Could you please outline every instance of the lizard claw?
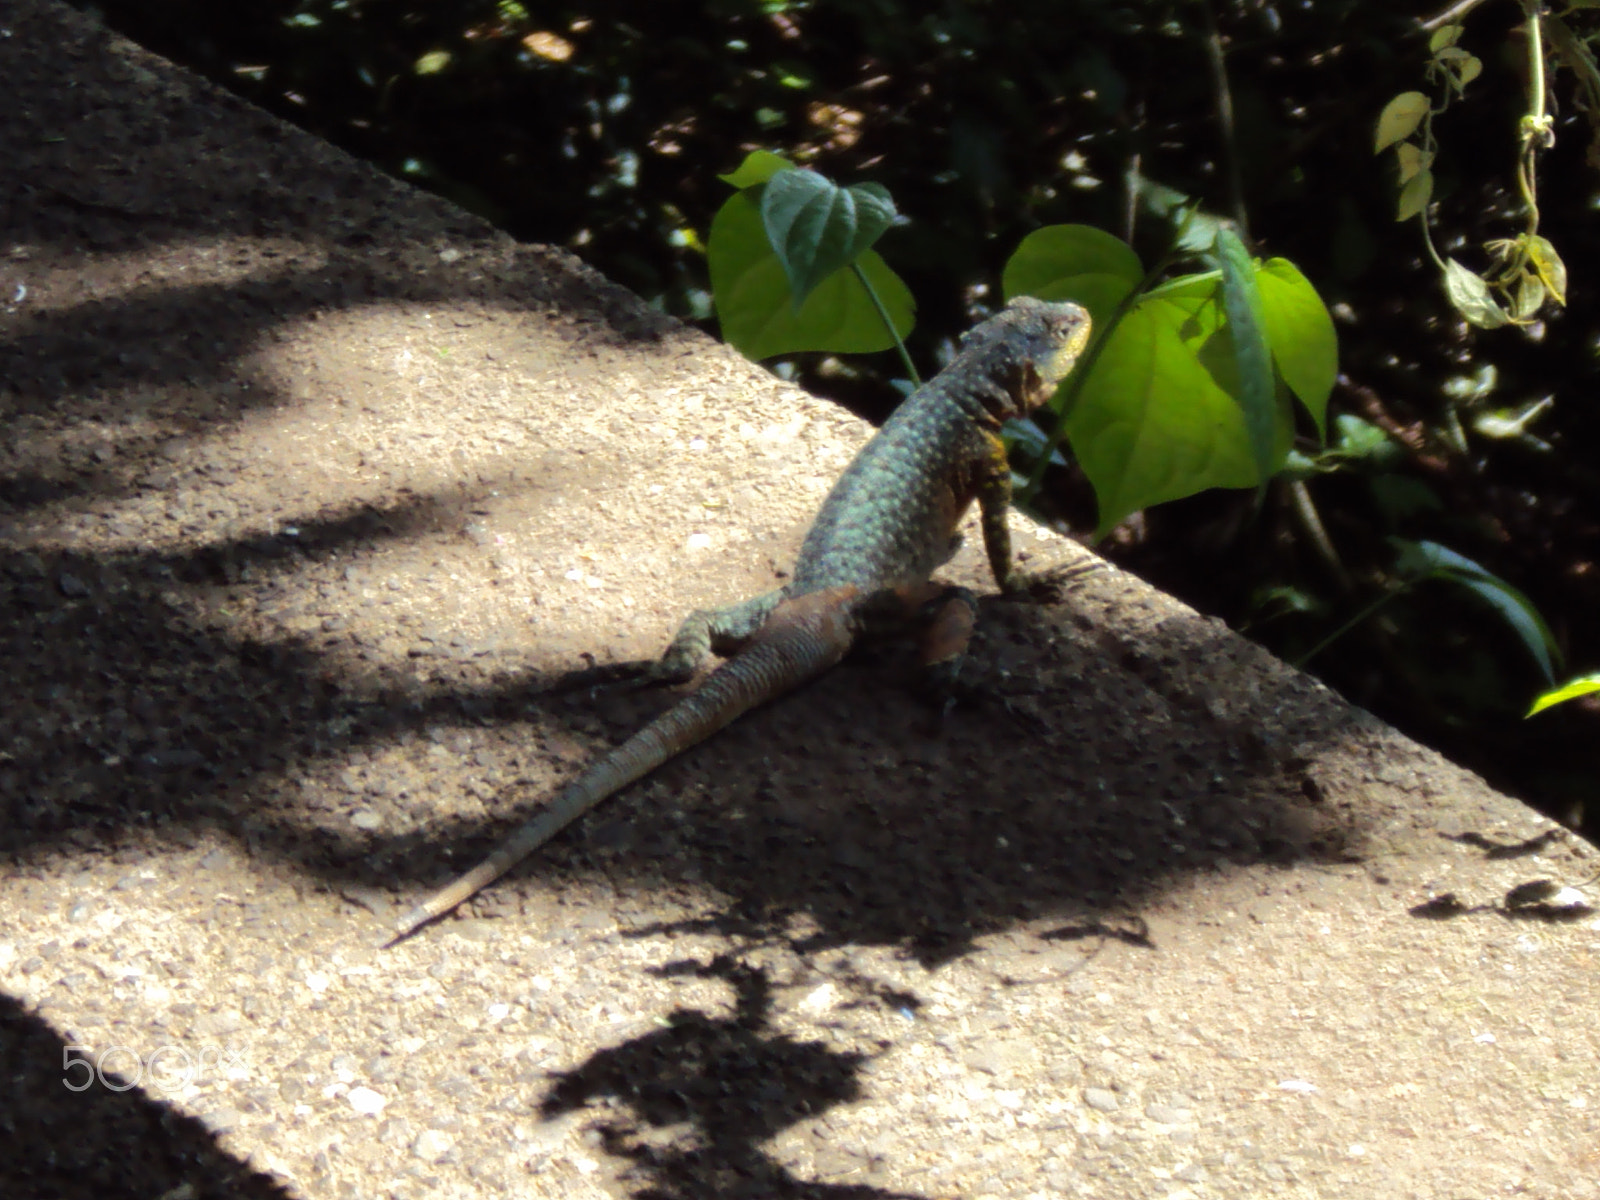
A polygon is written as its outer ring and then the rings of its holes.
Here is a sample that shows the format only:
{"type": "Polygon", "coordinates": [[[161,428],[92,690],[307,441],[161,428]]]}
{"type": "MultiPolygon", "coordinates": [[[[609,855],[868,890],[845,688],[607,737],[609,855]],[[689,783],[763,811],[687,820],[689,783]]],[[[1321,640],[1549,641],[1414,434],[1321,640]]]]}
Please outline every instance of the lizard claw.
{"type": "Polygon", "coordinates": [[[1108,565],[1097,559],[1053,566],[1038,572],[1014,572],[1003,593],[1006,598],[1041,603],[1060,603],[1073,588],[1074,583],[1088,575],[1104,569],[1108,565]]]}

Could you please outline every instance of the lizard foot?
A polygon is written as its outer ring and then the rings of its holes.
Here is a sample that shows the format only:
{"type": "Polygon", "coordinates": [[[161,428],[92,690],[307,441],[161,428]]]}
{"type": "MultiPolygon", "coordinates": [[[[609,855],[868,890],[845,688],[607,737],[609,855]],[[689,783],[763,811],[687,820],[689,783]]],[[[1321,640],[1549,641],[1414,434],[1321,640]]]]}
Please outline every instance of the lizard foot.
{"type": "Polygon", "coordinates": [[[1059,603],[1074,589],[1073,585],[1086,576],[1106,568],[1107,564],[1097,559],[1061,565],[1036,572],[1014,572],[1003,594],[1005,598],[1040,603],[1059,603]]]}

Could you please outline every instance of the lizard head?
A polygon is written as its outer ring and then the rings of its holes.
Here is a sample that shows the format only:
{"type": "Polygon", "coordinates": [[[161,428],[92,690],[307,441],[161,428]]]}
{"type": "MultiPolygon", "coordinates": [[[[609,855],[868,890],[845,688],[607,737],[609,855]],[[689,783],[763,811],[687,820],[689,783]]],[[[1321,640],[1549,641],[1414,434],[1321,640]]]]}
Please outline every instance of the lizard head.
{"type": "Polygon", "coordinates": [[[1026,296],[1014,298],[995,320],[1005,322],[1022,370],[1021,386],[1017,398],[1024,413],[1040,407],[1052,398],[1058,386],[1071,370],[1087,344],[1091,329],[1090,314],[1081,306],[1071,301],[1049,302],[1026,296]]]}
{"type": "Polygon", "coordinates": [[[971,329],[961,339],[961,353],[946,371],[955,371],[964,382],[956,391],[964,391],[987,412],[987,419],[998,425],[1008,419],[1024,416],[1048,402],[1087,344],[1092,321],[1084,307],[1070,301],[1050,302],[1023,295],[1012,300],[1005,309],[971,329]]]}

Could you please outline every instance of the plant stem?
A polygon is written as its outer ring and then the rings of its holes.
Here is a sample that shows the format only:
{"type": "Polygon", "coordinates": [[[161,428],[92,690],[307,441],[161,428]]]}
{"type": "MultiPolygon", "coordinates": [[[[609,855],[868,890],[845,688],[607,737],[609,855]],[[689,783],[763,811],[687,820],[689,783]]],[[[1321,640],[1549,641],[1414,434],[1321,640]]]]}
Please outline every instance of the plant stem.
{"type": "Polygon", "coordinates": [[[1460,0],[1431,17],[1419,21],[1419,29],[1430,33],[1443,26],[1457,22],[1473,9],[1479,6],[1485,0],[1460,0]]]}
{"type": "Polygon", "coordinates": [[[1523,0],[1522,4],[1527,24],[1527,36],[1530,101],[1530,117],[1536,126],[1543,127],[1546,117],[1546,84],[1542,41],[1541,14],[1542,4],[1537,0],[1523,0]]]}
{"type": "Polygon", "coordinates": [[[1321,519],[1304,480],[1297,479],[1287,482],[1294,513],[1311,545],[1342,590],[1348,592],[1353,588],[1353,583],[1341,560],[1321,519]]]}
{"type": "Polygon", "coordinates": [[[1546,84],[1542,32],[1541,3],[1537,0],[1521,0],[1525,18],[1528,54],[1529,110],[1522,123],[1522,144],[1517,176],[1522,197],[1529,210],[1527,232],[1531,236],[1538,231],[1539,215],[1536,194],[1536,159],[1538,150],[1553,144],[1546,107],[1546,84]]]}
{"type": "Polygon", "coordinates": [[[1290,664],[1298,668],[1303,668],[1332,644],[1358,625],[1365,621],[1386,604],[1407,590],[1407,585],[1401,585],[1386,592],[1316,644],[1312,649],[1292,660],[1290,664]]]}
{"type": "Polygon", "coordinates": [[[880,298],[857,261],[852,261],[850,265],[857,279],[867,294],[885,328],[892,338],[908,377],[914,386],[920,386],[922,381],[900,336],[895,328],[894,324],[880,298]]]}
{"type": "Polygon", "coordinates": [[[1212,80],[1216,119],[1221,137],[1230,204],[1239,233],[1245,241],[1249,242],[1248,216],[1244,201],[1243,184],[1236,143],[1234,109],[1222,42],[1211,0],[1202,0],[1201,5],[1205,16],[1206,33],[1202,40],[1212,80]]]}

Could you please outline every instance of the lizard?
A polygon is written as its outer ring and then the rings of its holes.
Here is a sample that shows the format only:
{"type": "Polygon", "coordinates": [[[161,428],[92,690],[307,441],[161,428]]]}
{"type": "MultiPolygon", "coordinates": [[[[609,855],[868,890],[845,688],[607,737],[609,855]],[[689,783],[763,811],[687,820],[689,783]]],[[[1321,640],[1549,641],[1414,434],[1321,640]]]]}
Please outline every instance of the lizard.
{"type": "Polygon", "coordinates": [[[936,376],[908,395],[838,478],[805,536],[787,585],[727,609],[695,611],[685,620],[660,660],[643,671],[649,682],[681,683],[691,679],[712,652],[726,659],[701,685],[587,768],[548,805],[504,840],[487,858],[405,915],[387,945],[393,945],[480,891],[600,802],[726,726],[746,712],[799,687],[839,663],[859,637],[892,619],[923,622],[921,659],[939,683],[952,686],[978,613],[972,592],[931,582],[931,574],[951,558],[959,544],[955,529],[974,500],[980,505],[982,536],[990,568],[1002,593],[1017,594],[1036,581],[1013,567],[1007,519],[1012,483],[1000,426],[1047,403],[1081,354],[1090,334],[1090,315],[1078,304],[1020,297],[964,335],[958,353],[936,376]]]}

